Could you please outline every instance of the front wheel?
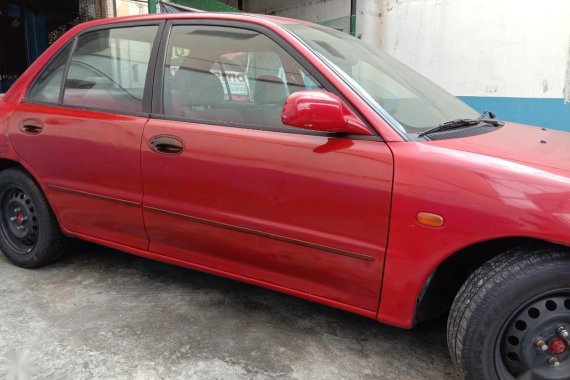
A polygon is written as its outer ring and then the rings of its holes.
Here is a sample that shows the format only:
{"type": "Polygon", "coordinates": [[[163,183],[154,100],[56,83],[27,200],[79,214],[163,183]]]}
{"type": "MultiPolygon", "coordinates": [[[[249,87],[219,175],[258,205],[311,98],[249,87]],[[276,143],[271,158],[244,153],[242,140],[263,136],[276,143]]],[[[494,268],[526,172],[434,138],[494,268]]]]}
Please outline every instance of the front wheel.
{"type": "Polygon", "coordinates": [[[59,258],[63,252],[64,237],[46,199],[32,178],[20,169],[12,168],[0,172],[0,249],[11,262],[21,267],[32,268],[43,266],[59,258]]]}
{"type": "Polygon", "coordinates": [[[452,359],[466,380],[485,379],[537,379],[570,380],[570,254],[560,247],[538,249],[516,249],[498,256],[485,263],[470,276],[457,295],[452,306],[448,322],[448,345],[452,359]]]}

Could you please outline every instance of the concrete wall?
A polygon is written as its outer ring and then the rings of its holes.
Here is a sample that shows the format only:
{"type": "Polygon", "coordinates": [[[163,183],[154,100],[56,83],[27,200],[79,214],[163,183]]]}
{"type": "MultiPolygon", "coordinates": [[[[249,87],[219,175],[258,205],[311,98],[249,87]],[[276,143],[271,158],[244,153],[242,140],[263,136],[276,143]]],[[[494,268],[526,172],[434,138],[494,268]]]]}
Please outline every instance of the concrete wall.
{"type": "Polygon", "coordinates": [[[555,128],[570,130],[570,20],[570,0],[549,0],[538,2],[531,0],[360,0],[357,4],[356,34],[363,39],[383,49],[458,96],[478,110],[492,109],[502,118],[555,128]]]}
{"type": "Polygon", "coordinates": [[[148,13],[148,4],[146,3],[134,0],[115,0],[116,12],[117,17],[133,15],[140,15],[148,13]]]}
{"type": "MultiPolygon", "coordinates": [[[[300,19],[308,21],[317,22],[349,16],[350,14],[350,0],[304,0],[300,1],[278,0],[244,0],[244,11],[254,13],[260,13],[300,19]]],[[[367,1],[361,0],[363,3],[367,1]]]]}

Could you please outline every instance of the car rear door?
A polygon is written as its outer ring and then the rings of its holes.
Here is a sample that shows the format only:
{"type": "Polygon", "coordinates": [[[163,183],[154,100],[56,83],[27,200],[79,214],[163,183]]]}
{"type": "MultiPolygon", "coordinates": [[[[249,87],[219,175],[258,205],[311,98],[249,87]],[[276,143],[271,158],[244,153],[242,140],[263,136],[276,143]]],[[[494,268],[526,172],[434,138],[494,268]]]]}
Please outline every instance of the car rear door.
{"type": "Polygon", "coordinates": [[[9,136],[15,150],[29,165],[42,182],[64,228],[76,234],[144,249],[148,248],[148,240],[144,227],[142,211],[142,180],[140,168],[140,144],[144,125],[148,119],[149,103],[145,103],[145,84],[152,80],[153,50],[159,34],[160,22],[131,24],[114,24],[86,30],[60,50],[35,80],[23,101],[12,114],[9,136]]]}
{"type": "Polygon", "coordinates": [[[223,26],[213,21],[198,24],[173,22],[167,45],[164,41],[158,58],[166,63],[162,70],[157,67],[152,116],[144,130],[141,156],[144,190],[144,215],[152,252],[191,264],[198,268],[287,291],[299,295],[306,295],[353,307],[353,311],[375,311],[378,305],[384,255],[387,240],[392,176],[392,154],[378,136],[342,136],[286,127],[280,122],[281,109],[288,94],[300,90],[323,88],[326,81],[295,52],[287,52],[285,42],[265,29],[239,23],[223,26]],[[226,74],[245,71],[248,83],[239,86],[226,80],[226,74]]]}

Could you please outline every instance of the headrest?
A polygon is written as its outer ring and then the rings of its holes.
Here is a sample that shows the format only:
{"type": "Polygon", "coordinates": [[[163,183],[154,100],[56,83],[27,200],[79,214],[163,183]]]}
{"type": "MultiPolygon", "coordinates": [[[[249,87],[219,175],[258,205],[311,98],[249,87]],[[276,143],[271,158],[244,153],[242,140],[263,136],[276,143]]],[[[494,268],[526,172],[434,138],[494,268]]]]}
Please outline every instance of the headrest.
{"type": "Polygon", "coordinates": [[[255,85],[255,93],[254,100],[256,104],[276,104],[283,105],[288,95],[286,86],[280,78],[270,75],[264,75],[257,78],[255,85]]]}
{"type": "Polygon", "coordinates": [[[222,84],[219,78],[214,74],[208,71],[197,70],[181,66],[173,78],[173,88],[178,90],[181,103],[186,106],[207,106],[221,103],[224,99],[224,92],[222,84]]]}

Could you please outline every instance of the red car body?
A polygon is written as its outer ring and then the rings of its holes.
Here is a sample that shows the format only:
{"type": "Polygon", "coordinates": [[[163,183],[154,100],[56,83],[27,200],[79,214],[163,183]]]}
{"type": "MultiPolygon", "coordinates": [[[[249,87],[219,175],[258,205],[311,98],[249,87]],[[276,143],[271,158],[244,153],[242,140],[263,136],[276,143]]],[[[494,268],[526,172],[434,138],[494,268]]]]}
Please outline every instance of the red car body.
{"type": "Polygon", "coordinates": [[[21,165],[33,176],[45,194],[65,234],[142,256],[243,281],[353,312],[392,325],[409,328],[419,319],[418,310],[439,268],[481,254],[475,247],[522,238],[534,239],[570,245],[570,136],[564,133],[509,123],[491,134],[438,141],[407,141],[304,45],[279,25],[287,20],[263,16],[220,14],[183,14],[100,20],[78,26],[57,41],[30,67],[0,101],[0,154],[2,166],[21,165]],[[374,128],[367,133],[381,138],[352,139],[207,125],[176,120],[23,102],[28,87],[53,55],[80,31],[110,23],[197,19],[247,22],[274,32],[303,57],[331,83],[355,112],[344,110],[360,122],[374,128]],[[156,135],[175,136],[184,144],[184,152],[175,156],[158,156],[148,145],[156,135]],[[433,213],[444,218],[441,227],[427,226],[418,222],[419,212],[433,213]],[[36,135],[23,132],[27,120],[40,120],[44,129],[36,135]]]}

